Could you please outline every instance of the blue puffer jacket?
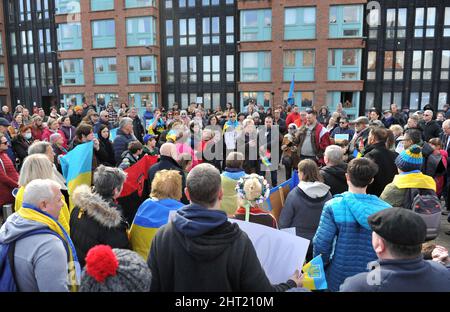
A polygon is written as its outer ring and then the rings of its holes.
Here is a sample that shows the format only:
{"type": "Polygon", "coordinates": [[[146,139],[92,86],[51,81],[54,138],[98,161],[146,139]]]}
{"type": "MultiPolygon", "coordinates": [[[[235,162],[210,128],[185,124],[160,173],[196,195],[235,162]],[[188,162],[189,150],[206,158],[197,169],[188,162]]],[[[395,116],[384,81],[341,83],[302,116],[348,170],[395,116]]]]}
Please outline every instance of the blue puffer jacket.
{"type": "Polygon", "coordinates": [[[329,288],[332,291],[338,291],[340,286],[346,278],[366,271],[368,262],[375,261],[377,257],[372,247],[371,240],[372,233],[367,220],[368,216],[391,206],[374,195],[357,194],[346,192],[336,196],[325,204],[321,217],[318,229],[313,239],[314,257],[321,254],[324,262],[329,288]]]}

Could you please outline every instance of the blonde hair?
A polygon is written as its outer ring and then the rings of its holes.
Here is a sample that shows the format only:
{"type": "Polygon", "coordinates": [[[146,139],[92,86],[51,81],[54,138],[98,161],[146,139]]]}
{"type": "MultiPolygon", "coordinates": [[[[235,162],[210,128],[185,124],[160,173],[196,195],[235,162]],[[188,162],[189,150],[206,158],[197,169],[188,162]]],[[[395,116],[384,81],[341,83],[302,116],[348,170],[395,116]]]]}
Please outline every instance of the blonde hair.
{"type": "Polygon", "coordinates": [[[175,170],[162,170],[157,172],[152,182],[151,187],[151,192],[150,196],[156,198],[160,200],[168,198],[174,199],[179,201],[182,197],[182,178],[179,172],[175,170]]]}
{"type": "Polygon", "coordinates": [[[54,176],[52,164],[48,158],[45,154],[33,154],[26,157],[21,168],[20,173],[18,184],[22,187],[26,186],[27,184],[36,179],[49,179],[54,180],[54,176]]]}
{"type": "Polygon", "coordinates": [[[239,202],[240,206],[243,206],[246,202],[250,202],[253,205],[259,206],[260,205],[256,204],[256,200],[260,197],[262,193],[263,187],[259,179],[259,175],[255,174],[251,174],[246,176],[242,187],[244,194],[244,198],[239,197],[239,202]]]}
{"type": "Polygon", "coordinates": [[[400,134],[398,135],[403,135],[403,128],[399,125],[391,125],[389,129],[390,130],[395,134],[396,133],[400,134]]]}

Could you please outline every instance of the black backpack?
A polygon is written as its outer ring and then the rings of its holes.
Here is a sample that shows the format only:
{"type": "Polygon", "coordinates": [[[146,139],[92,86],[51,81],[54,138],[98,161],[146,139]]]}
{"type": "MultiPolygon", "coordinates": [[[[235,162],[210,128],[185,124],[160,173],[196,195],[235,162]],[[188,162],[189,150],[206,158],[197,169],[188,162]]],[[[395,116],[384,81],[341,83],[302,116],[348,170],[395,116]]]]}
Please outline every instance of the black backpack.
{"type": "Polygon", "coordinates": [[[424,189],[410,188],[406,190],[406,191],[403,203],[403,207],[411,210],[419,215],[424,221],[427,227],[427,234],[426,239],[429,240],[435,239],[438,236],[440,227],[441,219],[441,202],[438,197],[435,191],[428,189],[424,189]]]}

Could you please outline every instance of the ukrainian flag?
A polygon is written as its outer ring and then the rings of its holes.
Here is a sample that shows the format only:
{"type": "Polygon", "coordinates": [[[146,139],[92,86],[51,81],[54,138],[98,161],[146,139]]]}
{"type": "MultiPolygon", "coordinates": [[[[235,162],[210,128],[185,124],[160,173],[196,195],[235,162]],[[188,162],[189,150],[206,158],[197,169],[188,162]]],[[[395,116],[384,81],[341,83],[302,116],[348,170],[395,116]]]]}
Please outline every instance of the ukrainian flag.
{"type": "MultiPolygon", "coordinates": [[[[76,187],[85,184],[91,186],[92,174],[93,148],[93,141],[84,143],[77,146],[72,150],[68,153],[60,158],[61,168],[62,166],[63,175],[67,182],[67,184],[69,195],[73,195],[72,194],[76,187]]],[[[70,212],[73,208],[73,203],[70,203],[70,212]]]]}
{"type": "Polygon", "coordinates": [[[170,212],[178,209],[184,206],[182,203],[173,199],[166,199],[158,200],[148,199],[143,203],[142,203],[137,212],[130,230],[130,240],[132,249],[143,257],[143,259],[147,260],[153,238],[160,227],[168,223],[170,212]]]}
{"type": "Polygon", "coordinates": [[[320,290],[327,289],[328,287],[325,274],[323,262],[320,254],[314,258],[308,263],[304,265],[302,269],[304,278],[303,283],[303,287],[312,290],[320,290]]]}

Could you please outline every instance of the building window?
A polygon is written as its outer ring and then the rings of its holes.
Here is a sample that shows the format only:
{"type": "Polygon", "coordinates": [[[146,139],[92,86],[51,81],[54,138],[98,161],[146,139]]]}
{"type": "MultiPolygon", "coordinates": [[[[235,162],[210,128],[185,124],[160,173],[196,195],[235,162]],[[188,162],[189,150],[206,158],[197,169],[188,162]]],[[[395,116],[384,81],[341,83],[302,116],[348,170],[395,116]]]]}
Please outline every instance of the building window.
{"type": "Polygon", "coordinates": [[[203,82],[219,82],[220,80],[220,56],[218,55],[213,55],[211,56],[203,56],[203,82]]]}
{"type": "Polygon", "coordinates": [[[375,51],[369,51],[368,54],[367,73],[367,80],[375,80],[376,78],[376,64],[377,52],[375,51]]]}
{"type": "Polygon", "coordinates": [[[387,9],[386,25],[386,38],[388,39],[401,38],[405,38],[406,34],[407,8],[400,8],[398,9],[387,9]]]}
{"type": "Polygon", "coordinates": [[[328,72],[328,80],[360,80],[360,61],[361,49],[329,49],[328,72]]]}
{"type": "Polygon", "coordinates": [[[190,18],[192,19],[181,19],[180,18],[179,23],[180,45],[195,45],[196,43],[196,27],[195,18],[190,18]]]}
{"type": "Polygon", "coordinates": [[[241,81],[244,82],[269,81],[271,81],[271,52],[241,52],[241,81]]]}
{"type": "Polygon", "coordinates": [[[426,80],[430,80],[432,76],[433,53],[434,52],[430,50],[425,51],[413,51],[412,74],[412,80],[419,80],[421,79],[426,80]]]}
{"type": "Polygon", "coordinates": [[[14,87],[20,87],[20,82],[19,69],[17,64],[14,64],[13,67],[14,84],[14,87]]]}
{"type": "Polygon", "coordinates": [[[444,24],[444,34],[443,32],[444,37],[450,37],[450,7],[446,7],[445,9],[444,24]]]}
{"type": "Polygon", "coordinates": [[[110,85],[117,84],[117,66],[115,57],[110,57],[106,58],[93,58],[94,64],[94,69],[95,85],[110,85]]]}
{"type": "Polygon", "coordinates": [[[186,0],[178,0],[178,7],[181,8],[187,7],[186,6],[186,0]]]}
{"type": "Polygon", "coordinates": [[[233,82],[234,80],[234,55],[227,55],[226,58],[226,78],[227,82],[233,82]]]}
{"type": "Polygon", "coordinates": [[[425,37],[434,37],[435,29],[436,12],[436,8],[432,7],[427,8],[416,8],[415,13],[415,30],[414,37],[423,37],[425,34],[425,37]],[[425,22],[426,19],[426,24],[425,22]]]}
{"type": "Polygon", "coordinates": [[[128,84],[151,84],[157,82],[156,61],[156,56],[128,56],[128,84]]]}
{"type": "Polygon", "coordinates": [[[3,44],[2,39],[3,37],[1,31],[0,34],[0,55],[4,55],[3,44]]]}
{"type": "Polygon", "coordinates": [[[373,92],[367,92],[366,95],[365,109],[368,110],[375,106],[375,93],[373,92]]]}
{"type": "Polygon", "coordinates": [[[67,60],[62,60],[60,63],[60,67],[62,74],[62,86],[79,85],[84,85],[84,80],[83,59],[69,59],[67,60]]]}
{"type": "Polygon", "coordinates": [[[119,95],[116,93],[102,93],[100,94],[95,94],[95,96],[96,102],[98,106],[105,106],[105,107],[110,103],[112,103],[114,107],[119,107],[119,95]]]}
{"type": "Polygon", "coordinates": [[[295,8],[285,8],[284,31],[284,40],[303,39],[314,39],[316,36],[316,7],[297,7],[295,8]]]}
{"type": "Polygon", "coordinates": [[[170,83],[174,83],[174,58],[172,57],[168,57],[167,60],[167,82],[170,83]]]}
{"type": "Polygon", "coordinates": [[[84,94],[61,94],[61,97],[64,104],[66,108],[70,106],[81,105],[84,94]]]}
{"type": "Polygon", "coordinates": [[[129,104],[135,107],[140,108],[145,108],[148,103],[152,103],[152,107],[157,107],[158,103],[158,97],[156,93],[129,93],[129,104]]]}
{"type": "Polygon", "coordinates": [[[98,11],[113,10],[114,8],[114,0],[91,0],[91,11],[98,11]]]}
{"type": "Polygon", "coordinates": [[[50,29],[46,28],[44,34],[44,29],[39,29],[39,53],[44,54],[44,53],[48,53],[52,51],[51,46],[51,40],[50,33],[50,29]]]}
{"type": "MultiPolygon", "coordinates": [[[[56,14],[65,14],[80,13],[80,0],[55,0],[55,6],[56,14]]],[[[22,7],[22,0],[18,1],[21,3],[21,9],[22,7]]],[[[28,19],[31,20],[31,19],[32,18],[28,19]]]]}
{"type": "Polygon", "coordinates": [[[34,45],[32,30],[27,30],[29,31],[21,31],[22,49],[22,54],[25,55],[29,54],[33,54],[34,52],[33,43],[34,45]]]}
{"type": "Polygon", "coordinates": [[[48,1],[50,0],[44,0],[43,2],[44,6],[42,7],[41,1],[36,1],[36,15],[38,20],[47,19],[49,19],[49,5],[48,1]]]}
{"type": "Polygon", "coordinates": [[[444,50],[442,51],[441,68],[441,79],[443,80],[447,80],[449,79],[450,61],[450,50],[444,50]]]}
{"type": "Polygon", "coordinates": [[[197,58],[194,56],[190,56],[188,60],[189,60],[189,81],[194,83],[197,82],[197,58]]]}
{"type": "Polygon", "coordinates": [[[58,50],[62,51],[73,50],[82,50],[82,42],[81,23],[69,23],[67,24],[59,24],[57,32],[58,38],[58,50]]]}
{"type": "Polygon", "coordinates": [[[11,55],[17,55],[17,51],[16,36],[14,32],[10,34],[11,42],[11,55]]]}
{"type": "Polygon", "coordinates": [[[180,83],[182,84],[186,84],[188,81],[188,57],[184,56],[185,57],[180,57],[180,83]]]}
{"type": "Polygon", "coordinates": [[[202,24],[203,32],[203,44],[219,44],[220,42],[220,28],[219,17],[204,17],[203,20],[203,26],[202,24]]]}
{"type": "Polygon", "coordinates": [[[127,18],[127,46],[150,46],[156,44],[156,23],[154,17],[138,17],[136,18],[127,18]]]}
{"type": "Polygon", "coordinates": [[[41,76],[41,85],[44,86],[52,86],[53,84],[53,64],[50,62],[46,63],[41,63],[41,70],[40,68],[41,76]]]}
{"type": "Polygon", "coordinates": [[[295,81],[314,81],[315,59],[315,50],[290,50],[284,52],[284,60],[283,81],[291,81],[293,77],[295,81]]]}
{"type": "Polygon", "coordinates": [[[166,42],[167,46],[173,46],[173,20],[166,20],[166,42]]]}
{"type": "Polygon", "coordinates": [[[355,37],[362,37],[363,15],[363,9],[364,9],[362,5],[352,5],[342,6],[330,6],[329,17],[329,34],[330,38],[355,37]]]}
{"type": "Polygon", "coordinates": [[[438,110],[442,110],[444,109],[444,105],[447,104],[448,104],[447,99],[447,93],[445,92],[441,92],[439,93],[438,102],[438,110]]]}
{"type": "Polygon", "coordinates": [[[116,46],[115,33],[115,20],[103,20],[99,21],[92,21],[92,40],[93,48],[111,48],[116,46]]]}
{"type": "Polygon", "coordinates": [[[271,40],[272,24],[272,14],[270,9],[268,10],[242,10],[240,16],[241,20],[241,24],[240,35],[241,41],[258,41],[271,40]]]}
{"type": "Polygon", "coordinates": [[[131,8],[148,7],[155,6],[155,0],[126,0],[125,3],[125,8],[131,8]]]}
{"type": "Polygon", "coordinates": [[[403,78],[404,62],[404,58],[405,52],[403,51],[385,51],[384,66],[384,73],[383,78],[387,80],[392,80],[394,76],[395,81],[396,80],[402,80],[403,78]],[[395,72],[395,77],[394,74],[394,70],[395,72]]]}
{"type": "Polygon", "coordinates": [[[226,43],[234,43],[234,16],[227,16],[226,19],[226,43]]]}
{"type": "Polygon", "coordinates": [[[202,6],[216,6],[220,4],[220,1],[218,0],[202,0],[202,6]]]}
{"type": "Polygon", "coordinates": [[[0,87],[5,87],[5,77],[4,64],[0,64],[0,87]]]}
{"type": "Polygon", "coordinates": [[[165,8],[167,9],[171,9],[173,6],[172,0],[166,0],[165,3],[165,8]]]}

